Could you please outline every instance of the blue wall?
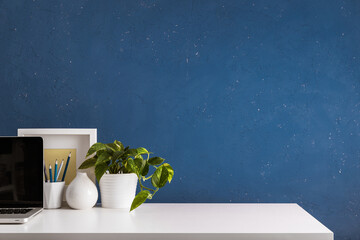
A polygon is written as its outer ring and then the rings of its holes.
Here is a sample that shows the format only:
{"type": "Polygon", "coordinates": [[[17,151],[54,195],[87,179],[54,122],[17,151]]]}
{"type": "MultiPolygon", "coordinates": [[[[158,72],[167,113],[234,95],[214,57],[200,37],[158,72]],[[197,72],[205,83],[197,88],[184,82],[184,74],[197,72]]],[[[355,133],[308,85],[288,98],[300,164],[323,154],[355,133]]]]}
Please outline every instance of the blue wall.
{"type": "Polygon", "coordinates": [[[296,202],[336,233],[336,239],[360,239],[360,59],[360,1],[301,1],[132,1],[25,1],[0,1],[0,135],[16,135],[17,128],[68,128],[98,128],[98,141],[108,142],[118,139],[131,146],[143,146],[163,157],[175,167],[175,180],[158,194],[152,202],[296,202]]]}

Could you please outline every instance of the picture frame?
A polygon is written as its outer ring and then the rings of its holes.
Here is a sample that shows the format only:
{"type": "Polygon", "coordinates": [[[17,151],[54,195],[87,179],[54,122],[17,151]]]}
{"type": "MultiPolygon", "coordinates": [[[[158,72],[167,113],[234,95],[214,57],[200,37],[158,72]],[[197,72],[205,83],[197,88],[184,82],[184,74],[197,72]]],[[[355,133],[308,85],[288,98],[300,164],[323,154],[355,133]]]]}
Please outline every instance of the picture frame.
{"type": "MultiPolygon", "coordinates": [[[[74,165],[76,166],[75,173],[78,168],[85,160],[86,154],[88,150],[93,144],[97,142],[97,129],[95,128],[84,129],[66,128],[19,128],[17,134],[19,136],[39,136],[43,138],[44,152],[49,149],[75,149],[76,153],[76,162],[74,165]]],[[[95,183],[95,175],[93,169],[89,169],[80,171],[86,172],[91,180],[95,183]]]]}

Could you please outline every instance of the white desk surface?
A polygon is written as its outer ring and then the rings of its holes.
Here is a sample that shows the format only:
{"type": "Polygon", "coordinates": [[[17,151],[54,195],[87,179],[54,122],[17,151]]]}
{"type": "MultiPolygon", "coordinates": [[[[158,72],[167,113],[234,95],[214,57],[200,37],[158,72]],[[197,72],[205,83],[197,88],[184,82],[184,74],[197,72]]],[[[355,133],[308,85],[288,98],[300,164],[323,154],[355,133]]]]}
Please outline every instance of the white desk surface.
{"type": "Polygon", "coordinates": [[[45,210],[27,223],[19,225],[0,225],[0,239],[10,240],[14,239],[55,240],[59,239],[72,240],[90,240],[94,239],[105,240],[109,239],[144,240],[178,240],[182,239],[207,240],[226,240],[230,239],[245,240],[318,240],[333,240],[333,233],[299,206],[295,204],[144,204],[137,209],[130,213],[126,210],[100,208],[96,207],[89,210],[77,210],[67,209],[45,210]]]}

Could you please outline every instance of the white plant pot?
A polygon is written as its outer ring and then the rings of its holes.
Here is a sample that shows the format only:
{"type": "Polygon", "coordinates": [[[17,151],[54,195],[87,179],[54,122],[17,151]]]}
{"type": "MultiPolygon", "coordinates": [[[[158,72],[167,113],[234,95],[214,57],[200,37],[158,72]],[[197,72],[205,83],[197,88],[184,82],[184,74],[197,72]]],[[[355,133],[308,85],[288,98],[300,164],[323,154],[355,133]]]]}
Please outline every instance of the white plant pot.
{"type": "Polygon", "coordinates": [[[100,187],[101,199],[102,207],[107,208],[126,208],[130,209],[131,205],[136,193],[136,189],[138,180],[137,175],[133,173],[126,174],[104,174],[101,178],[99,183],[100,187]]]}
{"type": "Polygon", "coordinates": [[[98,193],[97,189],[95,185],[88,177],[86,173],[82,172],[77,172],[75,179],[71,182],[66,191],[66,200],[68,204],[71,208],[82,210],[89,209],[93,207],[96,203],[98,198],[98,193]]]}

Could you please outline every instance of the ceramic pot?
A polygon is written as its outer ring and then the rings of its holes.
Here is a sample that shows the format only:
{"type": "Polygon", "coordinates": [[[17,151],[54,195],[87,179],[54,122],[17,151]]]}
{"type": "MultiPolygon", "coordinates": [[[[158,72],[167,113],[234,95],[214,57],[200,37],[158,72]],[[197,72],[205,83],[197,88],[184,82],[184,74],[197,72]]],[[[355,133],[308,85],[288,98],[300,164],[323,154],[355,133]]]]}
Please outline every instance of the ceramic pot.
{"type": "Polygon", "coordinates": [[[82,210],[89,209],[93,207],[96,203],[98,198],[98,193],[97,189],[95,185],[88,177],[86,173],[82,172],[77,172],[77,174],[75,178],[70,184],[67,189],[66,194],[66,200],[68,204],[71,208],[82,210]]]}
{"type": "Polygon", "coordinates": [[[136,189],[138,180],[137,175],[133,173],[129,173],[125,174],[105,174],[101,177],[99,185],[100,185],[100,190],[102,207],[107,208],[126,208],[130,209],[131,205],[136,193],[136,189]]]}
{"type": "Polygon", "coordinates": [[[65,182],[44,182],[43,190],[44,208],[49,209],[51,209],[60,208],[62,204],[65,182]]]}

